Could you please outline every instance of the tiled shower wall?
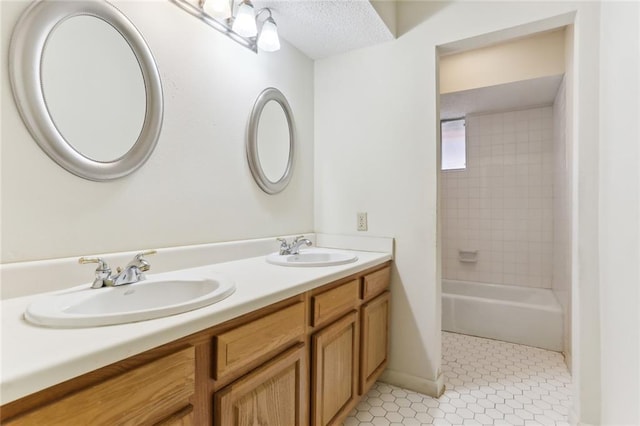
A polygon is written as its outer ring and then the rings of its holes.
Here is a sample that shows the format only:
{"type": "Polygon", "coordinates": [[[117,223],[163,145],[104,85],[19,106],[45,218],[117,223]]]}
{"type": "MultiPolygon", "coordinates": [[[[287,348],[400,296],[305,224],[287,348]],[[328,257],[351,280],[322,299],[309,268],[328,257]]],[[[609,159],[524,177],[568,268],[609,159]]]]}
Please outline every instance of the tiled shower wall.
{"type": "Polygon", "coordinates": [[[542,107],[525,110],[466,116],[467,150],[467,168],[463,170],[441,171],[441,201],[443,278],[523,286],[551,288],[553,265],[553,107],[542,107]],[[477,251],[477,262],[460,262],[458,250],[477,251]]]}

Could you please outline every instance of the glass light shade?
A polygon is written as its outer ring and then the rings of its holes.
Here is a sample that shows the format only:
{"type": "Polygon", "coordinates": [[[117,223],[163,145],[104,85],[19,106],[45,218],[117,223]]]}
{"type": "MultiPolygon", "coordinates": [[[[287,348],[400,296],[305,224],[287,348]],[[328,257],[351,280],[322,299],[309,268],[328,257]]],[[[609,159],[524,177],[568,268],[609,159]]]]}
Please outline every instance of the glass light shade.
{"type": "Polygon", "coordinates": [[[231,6],[229,0],[205,0],[202,6],[203,10],[209,15],[218,18],[227,18],[231,16],[231,6]]]}
{"type": "Polygon", "coordinates": [[[254,9],[251,3],[247,1],[243,1],[239,6],[231,29],[238,34],[245,37],[253,37],[257,35],[257,29],[254,9]]]}
{"type": "Polygon", "coordinates": [[[270,17],[265,20],[257,42],[258,47],[262,50],[270,52],[276,51],[280,49],[280,44],[278,34],[277,26],[274,20],[270,17]]]}

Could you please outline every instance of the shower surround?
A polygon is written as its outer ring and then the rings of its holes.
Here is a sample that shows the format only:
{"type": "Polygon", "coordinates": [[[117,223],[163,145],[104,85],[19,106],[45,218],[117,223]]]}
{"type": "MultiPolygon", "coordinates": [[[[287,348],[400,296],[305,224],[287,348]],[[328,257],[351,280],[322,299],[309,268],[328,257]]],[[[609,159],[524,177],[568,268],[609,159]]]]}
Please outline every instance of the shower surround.
{"type": "Polygon", "coordinates": [[[545,288],[552,288],[553,260],[553,191],[554,169],[553,128],[553,108],[550,106],[514,111],[466,116],[467,150],[466,170],[441,171],[441,198],[443,279],[545,288]],[[459,251],[477,251],[477,262],[460,262],[459,251]]]}

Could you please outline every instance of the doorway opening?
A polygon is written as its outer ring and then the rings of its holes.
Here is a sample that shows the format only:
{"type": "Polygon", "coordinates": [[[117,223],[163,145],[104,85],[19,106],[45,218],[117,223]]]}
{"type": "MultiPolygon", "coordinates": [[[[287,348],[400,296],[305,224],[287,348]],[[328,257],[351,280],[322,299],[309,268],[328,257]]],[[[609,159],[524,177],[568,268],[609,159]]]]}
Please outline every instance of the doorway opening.
{"type": "MultiPolygon", "coordinates": [[[[475,348],[480,344],[488,354],[506,341],[513,350],[545,349],[551,366],[539,368],[554,370],[553,384],[555,397],[548,415],[567,422],[571,403],[571,364],[572,166],[573,141],[567,129],[571,122],[567,115],[567,86],[572,78],[570,74],[573,51],[573,26],[548,30],[469,49],[468,43],[455,43],[440,48],[438,53],[440,142],[438,213],[442,287],[443,372],[448,389],[475,387],[474,374],[462,374],[457,362],[447,359],[453,345],[477,359],[469,364],[477,364],[484,359],[475,348]],[[451,120],[464,121],[463,149],[451,150],[449,134],[443,126],[451,120]],[[455,161],[465,167],[449,167],[455,161]],[[460,159],[460,152],[465,152],[464,163],[460,159]]],[[[544,404],[545,390],[532,385],[540,372],[531,366],[515,364],[509,371],[497,371],[483,380],[494,383],[515,400],[518,395],[544,404]]]]}

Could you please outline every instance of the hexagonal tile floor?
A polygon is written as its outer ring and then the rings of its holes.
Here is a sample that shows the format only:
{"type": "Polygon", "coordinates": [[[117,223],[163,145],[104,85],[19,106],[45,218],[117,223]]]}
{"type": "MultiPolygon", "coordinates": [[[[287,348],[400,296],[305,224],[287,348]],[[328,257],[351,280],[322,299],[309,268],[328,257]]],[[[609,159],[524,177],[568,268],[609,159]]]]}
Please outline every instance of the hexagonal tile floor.
{"type": "Polygon", "coordinates": [[[363,400],[344,422],[344,426],[459,425],[488,425],[523,426],[546,425],[568,426],[568,414],[571,403],[571,378],[561,354],[537,348],[452,333],[442,332],[443,360],[442,366],[446,388],[445,393],[438,399],[379,382],[375,384],[363,400]]]}

